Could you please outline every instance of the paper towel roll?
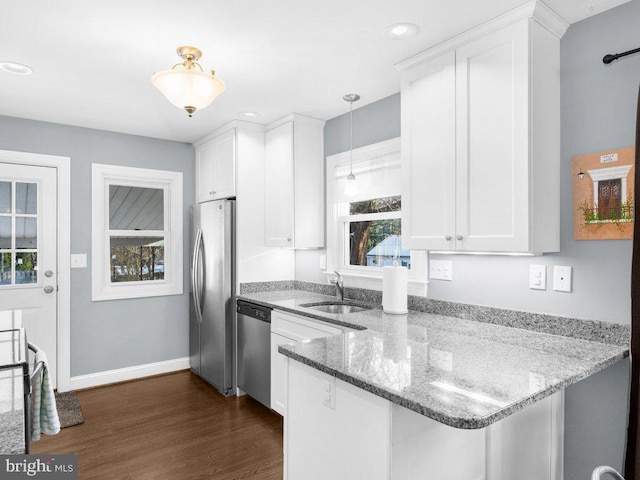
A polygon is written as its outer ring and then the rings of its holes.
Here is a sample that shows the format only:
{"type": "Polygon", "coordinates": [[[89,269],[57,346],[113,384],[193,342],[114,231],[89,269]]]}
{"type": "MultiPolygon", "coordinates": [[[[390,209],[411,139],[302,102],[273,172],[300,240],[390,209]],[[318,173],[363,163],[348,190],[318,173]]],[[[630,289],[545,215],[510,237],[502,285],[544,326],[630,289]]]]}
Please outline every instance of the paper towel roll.
{"type": "Polygon", "coordinates": [[[394,314],[405,314],[408,312],[407,305],[407,285],[408,271],[406,267],[396,266],[385,266],[383,269],[383,288],[382,303],[384,312],[394,314]]]}

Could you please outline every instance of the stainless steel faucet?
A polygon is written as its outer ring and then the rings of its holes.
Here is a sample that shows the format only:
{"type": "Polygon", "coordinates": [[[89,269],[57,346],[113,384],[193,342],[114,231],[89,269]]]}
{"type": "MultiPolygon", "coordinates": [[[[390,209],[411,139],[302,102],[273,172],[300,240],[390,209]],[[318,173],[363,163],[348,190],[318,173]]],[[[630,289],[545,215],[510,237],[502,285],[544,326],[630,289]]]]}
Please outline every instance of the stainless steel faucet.
{"type": "Polygon", "coordinates": [[[330,280],[330,283],[334,284],[336,287],[336,296],[340,301],[344,300],[344,283],[341,274],[337,271],[335,271],[336,277],[335,279],[330,280]]]}

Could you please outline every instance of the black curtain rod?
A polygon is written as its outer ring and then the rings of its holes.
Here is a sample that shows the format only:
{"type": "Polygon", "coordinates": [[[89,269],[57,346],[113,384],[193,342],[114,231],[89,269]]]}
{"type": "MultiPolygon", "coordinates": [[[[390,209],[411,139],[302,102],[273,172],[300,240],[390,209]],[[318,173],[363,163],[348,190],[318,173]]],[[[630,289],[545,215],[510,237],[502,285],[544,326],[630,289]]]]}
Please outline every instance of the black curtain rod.
{"type": "Polygon", "coordinates": [[[640,48],[621,53],[617,54],[608,54],[604,56],[603,61],[604,64],[609,64],[618,59],[619,58],[636,53],[640,52],[640,48]]]}

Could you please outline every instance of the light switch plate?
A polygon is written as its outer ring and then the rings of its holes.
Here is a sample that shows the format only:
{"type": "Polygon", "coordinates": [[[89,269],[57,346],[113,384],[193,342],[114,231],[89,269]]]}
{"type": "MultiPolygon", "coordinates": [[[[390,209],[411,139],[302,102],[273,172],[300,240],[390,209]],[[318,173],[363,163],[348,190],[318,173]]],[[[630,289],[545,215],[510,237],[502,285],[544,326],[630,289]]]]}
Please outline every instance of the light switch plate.
{"type": "Polygon", "coordinates": [[[531,289],[546,290],[546,265],[530,265],[529,276],[529,288],[531,289]]]}
{"type": "Polygon", "coordinates": [[[320,255],[319,258],[319,268],[322,270],[326,270],[326,265],[327,267],[326,260],[326,255],[320,255]]]}
{"type": "Polygon", "coordinates": [[[434,279],[452,281],[452,261],[438,260],[430,260],[429,265],[429,278],[434,279]]]}
{"type": "Polygon", "coordinates": [[[71,268],[86,268],[87,266],[87,258],[86,254],[72,254],[71,257],[71,268]]]}
{"type": "Polygon", "coordinates": [[[553,287],[555,291],[568,292],[572,291],[572,266],[554,266],[554,283],[553,287]]]}

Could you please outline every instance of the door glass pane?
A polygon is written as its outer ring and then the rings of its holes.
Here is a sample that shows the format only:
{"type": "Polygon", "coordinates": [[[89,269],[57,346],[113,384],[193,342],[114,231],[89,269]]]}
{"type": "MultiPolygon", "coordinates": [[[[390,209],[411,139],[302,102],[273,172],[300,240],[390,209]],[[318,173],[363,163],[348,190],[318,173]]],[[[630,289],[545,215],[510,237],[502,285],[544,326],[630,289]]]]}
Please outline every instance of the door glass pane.
{"type": "Polygon", "coordinates": [[[400,227],[401,219],[387,219],[383,220],[349,222],[349,241],[350,245],[348,263],[350,265],[375,267],[392,266],[395,260],[399,266],[410,267],[410,251],[402,249],[402,244],[400,227]]]}
{"type": "Polygon", "coordinates": [[[16,238],[16,249],[36,249],[38,244],[37,241],[37,219],[35,218],[16,217],[15,222],[15,226],[16,230],[15,234],[16,238]]]}
{"type": "Polygon", "coordinates": [[[0,249],[11,249],[11,217],[0,217],[0,249]]]}
{"type": "Polygon", "coordinates": [[[11,213],[11,182],[7,182],[3,181],[4,182],[0,182],[0,213],[11,213]]]}
{"type": "Polygon", "coordinates": [[[28,284],[37,283],[37,252],[25,252],[23,253],[16,253],[16,284],[28,284]]]}
{"type": "Polygon", "coordinates": [[[118,185],[109,185],[109,229],[114,230],[164,230],[164,191],[160,189],[135,187],[118,185]]]}
{"type": "Polygon", "coordinates": [[[0,285],[11,285],[11,253],[7,252],[5,253],[0,253],[0,285]]]}
{"type": "Polygon", "coordinates": [[[37,183],[24,183],[16,182],[16,213],[21,214],[37,214],[37,183]]]}
{"type": "Polygon", "coordinates": [[[111,266],[111,282],[124,282],[158,280],[164,280],[164,237],[111,237],[110,242],[111,266]]]}

